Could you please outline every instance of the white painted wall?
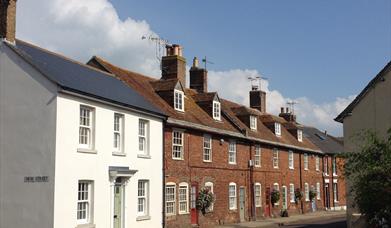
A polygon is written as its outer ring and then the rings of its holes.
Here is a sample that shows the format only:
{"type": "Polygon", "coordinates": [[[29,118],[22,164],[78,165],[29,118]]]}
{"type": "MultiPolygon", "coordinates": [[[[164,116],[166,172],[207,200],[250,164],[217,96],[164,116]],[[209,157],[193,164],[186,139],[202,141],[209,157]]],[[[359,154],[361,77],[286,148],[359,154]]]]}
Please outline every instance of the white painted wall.
{"type": "Polygon", "coordinates": [[[53,228],[54,181],[55,145],[56,97],[57,89],[56,85],[50,82],[30,65],[13,52],[10,48],[0,41],[0,228],[9,228],[30,227],[53,228]],[[48,176],[48,182],[25,182],[24,177],[48,176]]]}
{"type": "Polygon", "coordinates": [[[57,128],[55,180],[54,228],[68,228],[77,226],[76,208],[77,204],[77,189],[79,180],[94,180],[94,192],[93,223],[98,227],[110,228],[112,215],[110,203],[112,196],[109,179],[109,166],[127,166],[138,171],[130,180],[126,187],[125,202],[126,227],[161,227],[162,219],[162,170],[163,148],[162,121],[156,118],[121,109],[65,94],[60,94],[57,99],[57,128]],[[78,152],[79,112],[80,104],[95,107],[95,146],[96,154],[82,153],[78,152]],[[139,179],[148,179],[150,184],[149,212],[151,219],[136,222],[137,206],[137,187],[139,179]],[[124,114],[125,126],[124,130],[125,156],[113,156],[113,124],[115,112],[124,114]],[[150,159],[138,158],[138,118],[149,120],[150,159]]]}

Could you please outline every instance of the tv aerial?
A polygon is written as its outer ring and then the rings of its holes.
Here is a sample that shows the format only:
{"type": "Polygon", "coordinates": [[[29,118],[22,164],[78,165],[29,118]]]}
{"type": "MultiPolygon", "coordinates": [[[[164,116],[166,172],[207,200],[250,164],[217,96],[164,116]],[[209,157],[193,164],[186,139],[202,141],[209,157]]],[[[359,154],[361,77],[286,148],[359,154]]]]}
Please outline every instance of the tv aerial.
{"type": "Polygon", "coordinates": [[[296,104],[298,104],[298,102],[293,100],[292,101],[288,101],[287,104],[287,106],[288,104],[290,108],[292,112],[293,115],[295,113],[295,109],[294,109],[296,104]]]}
{"type": "Polygon", "coordinates": [[[207,64],[214,64],[214,63],[208,60],[206,56],[202,59],[203,64],[204,62],[204,67],[206,71],[207,69],[207,64]]]}
{"type": "Polygon", "coordinates": [[[165,39],[160,38],[156,36],[151,35],[147,36],[146,37],[145,35],[140,38],[143,40],[147,40],[151,42],[155,43],[155,55],[160,65],[161,65],[161,60],[162,56],[166,54],[165,51],[167,50],[165,49],[166,45],[170,45],[169,41],[165,39]]]}
{"type": "Polygon", "coordinates": [[[262,80],[268,80],[268,78],[267,77],[259,76],[252,76],[248,77],[248,79],[251,83],[252,89],[252,90],[256,90],[261,89],[261,86],[262,80]]]}

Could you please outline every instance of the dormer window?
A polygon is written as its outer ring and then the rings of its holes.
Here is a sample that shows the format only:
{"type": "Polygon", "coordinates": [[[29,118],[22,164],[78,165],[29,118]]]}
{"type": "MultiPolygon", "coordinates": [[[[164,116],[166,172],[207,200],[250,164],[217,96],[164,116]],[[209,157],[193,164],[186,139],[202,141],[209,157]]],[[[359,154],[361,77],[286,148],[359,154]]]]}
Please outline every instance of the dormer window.
{"type": "Polygon", "coordinates": [[[178,90],[174,90],[174,109],[178,111],[182,111],[183,113],[184,109],[184,94],[183,92],[178,90]]]}
{"type": "Polygon", "coordinates": [[[257,117],[252,115],[250,115],[250,128],[253,130],[257,130],[257,117]]]}
{"type": "Polygon", "coordinates": [[[220,121],[221,119],[221,106],[220,102],[214,101],[213,102],[213,119],[218,120],[220,121]]]}
{"type": "Polygon", "coordinates": [[[302,130],[297,130],[297,138],[299,142],[302,142],[303,140],[303,134],[302,130]]]}
{"type": "Polygon", "coordinates": [[[281,136],[281,124],[276,122],[275,125],[275,135],[277,136],[281,136]]]}

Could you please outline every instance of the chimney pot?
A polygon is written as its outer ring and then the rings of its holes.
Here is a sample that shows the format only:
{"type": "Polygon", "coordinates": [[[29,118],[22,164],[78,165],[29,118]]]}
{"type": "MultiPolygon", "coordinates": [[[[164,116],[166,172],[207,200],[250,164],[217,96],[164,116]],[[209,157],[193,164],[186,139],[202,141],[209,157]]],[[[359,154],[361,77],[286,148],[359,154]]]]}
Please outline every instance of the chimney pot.
{"type": "Polygon", "coordinates": [[[286,107],[286,113],[290,113],[290,111],[289,107],[286,107]]]}
{"type": "Polygon", "coordinates": [[[199,64],[199,61],[197,57],[194,57],[193,60],[193,66],[194,68],[198,68],[199,64]]]}
{"type": "Polygon", "coordinates": [[[263,91],[256,89],[258,90],[252,90],[249,92],[250,98],[250,107],[258,110],[263,113],[266,113],[266,93],[263,91]]]}
{"type": "Polygon", "coordinates": [[[168,79],[177,79],[181,82],[183,86],[186,86],[186,59],[182,57],[182,50],[181,46],[177,44],[172,44],[174,45],[166,45],[167,55],[162,57],[161,68],[162,66],[162,75],[161,79],[165,80],[168,79]]]}
{"type": "Polygon", "coordinates": [[[284,111],[284,107],[281,107],[281,112],[283,115],[284,111]]]}

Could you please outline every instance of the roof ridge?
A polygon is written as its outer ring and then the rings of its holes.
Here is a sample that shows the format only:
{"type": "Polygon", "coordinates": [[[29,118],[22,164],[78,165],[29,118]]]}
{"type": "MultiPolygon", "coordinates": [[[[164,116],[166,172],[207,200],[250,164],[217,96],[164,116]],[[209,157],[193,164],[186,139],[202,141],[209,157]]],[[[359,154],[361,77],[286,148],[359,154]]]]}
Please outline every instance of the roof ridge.
{"type": "MultiPolygon", "coordinates": [[[[150,76],[148,76],[138,72],[132,71],[116,65],[110,63],[110,62],[103,58],[99,56],[94,55],[91,59],[94,59],[100,63],[104,68],[108,68],[105,66],[104,66],[105,64],[110,66],[115,67],[122,71],[124,71],[128,73],[135,74],[138,76],[144,77],[150,80],[154,81],[158,81],[160,80],[150,76]]],[[[111,72],[109,69],[107,70],[111,72]]]]}
{"type": "MultiPolygon", "coordinates": [[[[48,54],[50,54],[56,56],[65,60],[79,65],[83,67],[85,67],[94,71],[98,71],[97,72],[106,74],[109,76],[115,76],[111,73],[105,72],[94,67],[88,65],[79,61],[72,59],[71,58],[59,53],[54,52],[47,49],[43,48],[31,43],[18,39],[15,40],[17,41],[16,45],[16,49],[17,47],[18,49],[17,44],[18,43],[22,43],[29,46],[42,51],[48,54]]],[[[27,52],[26,54],[28,55],[27,52]]]]}

